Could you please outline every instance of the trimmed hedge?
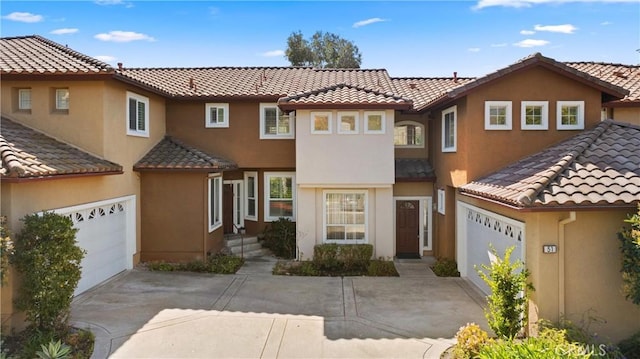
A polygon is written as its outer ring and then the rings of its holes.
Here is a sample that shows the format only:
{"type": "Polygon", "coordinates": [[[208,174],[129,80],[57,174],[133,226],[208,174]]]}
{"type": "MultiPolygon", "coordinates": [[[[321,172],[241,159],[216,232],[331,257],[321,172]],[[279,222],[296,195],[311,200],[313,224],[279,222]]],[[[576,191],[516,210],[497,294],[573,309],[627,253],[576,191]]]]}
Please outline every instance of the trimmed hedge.
{"type": "Polygon", "coordinates": [[[314,246],[314,256],[313,261],[319,270],[332,272],[339,271],[349,272],[354,271],[366,270],[373,254],[373,246],[369,244],[340,245],[336,244],[323,244],[314,246]]]}

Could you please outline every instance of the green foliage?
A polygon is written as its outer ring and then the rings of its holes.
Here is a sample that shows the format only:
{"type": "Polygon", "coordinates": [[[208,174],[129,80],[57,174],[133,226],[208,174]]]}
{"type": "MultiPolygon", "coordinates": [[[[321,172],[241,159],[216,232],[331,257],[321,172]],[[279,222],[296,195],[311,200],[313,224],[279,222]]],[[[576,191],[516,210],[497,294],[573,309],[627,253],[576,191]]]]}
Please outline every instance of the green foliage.
{"type": "Polygon", "coordinates": [[[460,273],[457,268],[457,264],[455,260],[450,259],[446,258],[438,258],[435,264],[431,268],[436,275],[440,277],[459,277],[460,273]]]}
{"type": "Polygon", "coordinates": [[[264,241],[263,245],[268,248],[278,257],[286,259],[291,259],[296,257],[296,224],[287,218],[281,218],[277,221],[275,221],[268,224],[264,231],[264,241]]]}
{"type": "Polygon", "coordinates": [[[6,283],[6,278],[9,268],[9,259],[13,252],[13,243],[10,238],[8,231],[6,228],[6,217],[2,216],[0,219],[0,287],[6,283]]]}
{"type": "Polygon", "coordinates": [[[520,341],[512,338],[498,340],[490,343],[482,348],[478,354],[478,358],[485,359],[501,359],[508,358],[531,359],[558,359],[562,358],[571,359],[577,359],[590,358],[592,353],[588,349],[577,343],[572,343],[566,339],[564,330],[545,328],[540,333],[539,337],[530,337],[520,341]]]}
{"type": "MultiPolygon", "coordinates": [[[[362,266],[351,266],[349,270],[345,270],[344,262],[336,259],[336,265],[327,269],[327,266],[319,267],[316,261],[285,262],[281,261],[276,264],[272,272],[275,275],[315,276],[399,276],[392,261],[387,261],[381,258],[377,260],[368,260],[366,265],[362,266]]],[[[357,253],[368,252],[368,250],[358,250],[350,253],[357,253]]]]}
{"type": "Polygon", "coordinates": [[[462,359],[475,358],[483,347],[488,344],[490,340],[487,332],[483,331],[476,323],[469,323],[460,328],[455,337],[456,339],[456,344],[454,347],[454,352],[455,358],[462,359]]]}
{"type": "Polygon", "coordinates": [[[486,271],[476,268],[480,277],[485,281],[491,290],[491,294],[487,296],[488,306],[485,313],[489,326],[499,337],[508,338],[513,338],[521,331],[526,320],[526,314],[529,295],[528,291],[533,290],[533,286],[528,282],[528,272],[521,261],[510,263],[510,256],[515,247],[511,246],[505,252],[504,258],[500,258],[494,247],[490,248],[497,260],[489,266],[485,265],[480,266],[486,271]]]}
{"type": "Polygon", "coordinates": [[[55,342],[51,340],[46,347],[43,343],[41,346],[42,350],[37,352],[36,353],[37,357],[41,359],[66,359],[70,357],[71,347],[65,344],[64,344],[59,340],[55,342]]]}
{"type": "Polygon", "coordinates": [[[359,271],[366,269],[373,254],[373,246],[369,244],[348,244],[344,245],[332,244],[322,244],[314,246],[314,256],[313,261],[319,270],[329,272],[340,271],[344,272],[359,271]]]}
{"type": "Polygon", "coordinates": [[[15,304],[17,308],[24,311],[31,326],[41,331],[53,331],[61,327],[65,327],[73,295],[81,276],[81,261],[84,255],[84,251],[76,245],[75,237],[77,230],[73,228],[70,218],[50,212],[39,215],[29,215],[24,218],[24,228],[18,236],[12,261],[16,269],[22,276],[22,281],[15,304]]]}
{"type": "Polygon", "coordinates": [[[623,355],[628,359],[640,359],[640,330],[630,337],[621,341],[618,345],[620,351],[622,355],[623,355]]]}
{"type": "Polygon", "coordinates": [[[311,66],[319,68],[359,68],[362,61],[362,57],[357,46],[351,41],[344,39],[337,35],[332,33],[325,33],[318,31],[308,40],[304,39],[302,33],[300,31],[291,33],[287,40],[287,47],[285,54],[292,66],[311,66]]]}
{"type": "Polygon", "coordinates": [[[640,305],[640,204],[638,208],[638,213],[632,215],[625,221],[632,226],[629,228],[624,228],[618,233],[618,237],[621,242],[622,262],[623,291],[627,299],[637,305],[640,305]]]}
{"type": "Polygon", "coordinates": [[[62,328],[56,332],[46,331],[40,331],[30,326],[24,331],[12,336],[6,337],[2,344],[2,352],[9,358],[26,358],[30,359],[40,357],[37,352],[50,353],[56,353],[56,351],[48,350],[52,343],[61,342],[60,347],[69,346],[69,357],[76,359],[89,359],[93,352],[95,337],[90,331],[86,330],[70,328],[62,328]],[[47,352],[44,351],[43,347],[47,348],[47,352]]]}
{"type": "Polygon", "coordinates": [[[390,261],[382,259],[378,259],[376,260],[371,260],[368,265],[367,270],[367,276],[383,276],[387,277],[394,276],[399,276],[399,275],[392,260],[390,261]]]}
{"type": "Polygon", "coordinates": [[[244,261],[242,258],[228,255],[217,254],[209,257],[206,261],[200,260],[196,260],[184,263],[151,262],[147,263],[147,268],[152,271],[184,271],[206,273],[229,274],[234,274],[243,265],[244,261]]]}

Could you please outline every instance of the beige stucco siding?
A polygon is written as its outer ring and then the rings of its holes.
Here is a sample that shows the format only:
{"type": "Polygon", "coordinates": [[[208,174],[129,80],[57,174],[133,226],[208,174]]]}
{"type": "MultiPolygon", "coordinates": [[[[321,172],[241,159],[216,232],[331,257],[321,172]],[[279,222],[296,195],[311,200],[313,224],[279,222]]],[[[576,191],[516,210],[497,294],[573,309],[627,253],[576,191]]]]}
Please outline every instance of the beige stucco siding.
{"type": "Polygon", "coordinates": [[[613,108],[613,119],[617,121],[622,122],[631,123],[636,125],[640,125],[640,105],[635,107],[617,107],[613,108]]]}

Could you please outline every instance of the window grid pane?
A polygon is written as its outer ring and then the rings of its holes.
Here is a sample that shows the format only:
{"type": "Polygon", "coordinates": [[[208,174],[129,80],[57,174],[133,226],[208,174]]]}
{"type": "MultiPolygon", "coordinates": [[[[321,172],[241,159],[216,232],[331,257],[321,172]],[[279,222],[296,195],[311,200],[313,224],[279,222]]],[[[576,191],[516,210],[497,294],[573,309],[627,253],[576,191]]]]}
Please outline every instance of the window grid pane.
{"type": "Polygon", "coordinates": [[[526,108],[525,123],[528,125],[541,125],[542,123],[542,106],[527,106],[526,108]]]}
{"type": "Polygon", "coordinates": [[[145,103],[143,102],[139,102],[137,103],[138,109],[137,113],[138,117],[138,120],[137,118],[138,124],[138,130],[141,131],[145,131],[145,116],[146,110],[145,103]]]}
{"type": "Polygon", "coordinates": [[[68,89],[56,89],[56,109],[59,110],[68,110],[69,106],[69,93],[68,89]]]}
{"type": "Polygon", "coordinates": [[[136,119],[137,111],[137,102],[135,99],[131,98],[129,100],[129,129],[134,130],[136,130],[137,118],[136,119]]]}
{"type": "Polygon", "coordinates": [[[291,132],[290,129],[290,119],[289,115],[279,114],[278,117],[278,127],[277,125],[278,130],[278,134],[288,134],[291,132]]]}
{"type": "Polygon", "coordinates": [[[444,144],[446,148],[452,147],[454,146],[455,136],[455,127],[454,114],[452,113],[447,113],[445,116],[445,144],[444,144]]]}
{"type": "Polygon", "coordinates": [[[277,109],[275,108],[265,108],[264,110],[265,122],[264,132],[268,135],[276,135],[278,131],[277,130],[278,123],[277,114],[277,109]]]}
{"type": "Polygon", "coordinates": [[[340,240],[344,241],[365,240],[365,195],[362,193],[326,193],[325,202],[326,211],[325,215],[326,221],[326,240],[340,240]]]}
{"type": "Polygon", "coordinates": [[[563,125],[577,125],[578,123],[578,107],[576,106],[563,106],[562,109],[562,118],[561,120],[563,125]]]}
{"type": "Polygon", "coordinates": [[[328,131],[329,129],[329,119],[327,115],[314,115],[314,131],[328,131]]]}
{"type": "Polygon", "coordinates": [[[504,106],[491,106],[489,112],[490,110],[490,124],[493,125],[505,125],[506,123],[506,107],[504,106]]]}
{"type": "Polygon", "coordinates": [[[341,125],[341,131],[347,132],[351,132],[355,131],[356,127],[355,128],[356,124],[355,116],[351,115],[343,115],[345,116],[341,116],[341,122],[340,127],[341,125]]]}
{"type": "Polygon", "coordinates": [[[371,131],[381,131],[382,129],[382,116],[380,115],[368,115],[367,119],[368,123],[368,130],[371,131]]]}
{"type": "Polygon", "coordinates": [[[31,109],[31,90],[29,89],[23,89],[19,90],[19,109],[22,110],[27,110],[31,109]]]}

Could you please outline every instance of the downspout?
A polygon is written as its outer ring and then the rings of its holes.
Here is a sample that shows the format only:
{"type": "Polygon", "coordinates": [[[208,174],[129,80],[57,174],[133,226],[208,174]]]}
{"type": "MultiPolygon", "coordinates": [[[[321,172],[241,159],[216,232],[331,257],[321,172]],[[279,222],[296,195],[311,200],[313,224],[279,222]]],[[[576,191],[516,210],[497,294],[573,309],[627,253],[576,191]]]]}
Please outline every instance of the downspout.
{"type": "Polygon", "coordinates": [[[566,254],[565,245],[565,226],[568,224],[576,221],[576,212],[574,211],[569,212],[569,217],[559,221],[558,226],[558,235],[559,259],[558,267],[559,265],[558,282],[559,295],[558,310],[558,319],[560,319],[565,312],[565,252],[566,254]]]}

